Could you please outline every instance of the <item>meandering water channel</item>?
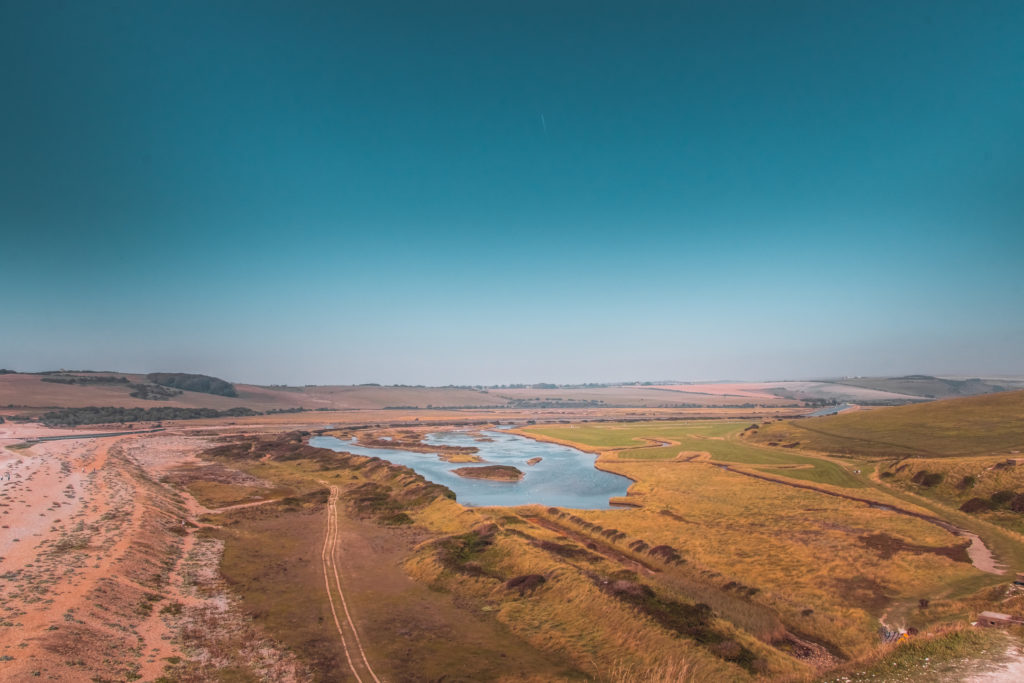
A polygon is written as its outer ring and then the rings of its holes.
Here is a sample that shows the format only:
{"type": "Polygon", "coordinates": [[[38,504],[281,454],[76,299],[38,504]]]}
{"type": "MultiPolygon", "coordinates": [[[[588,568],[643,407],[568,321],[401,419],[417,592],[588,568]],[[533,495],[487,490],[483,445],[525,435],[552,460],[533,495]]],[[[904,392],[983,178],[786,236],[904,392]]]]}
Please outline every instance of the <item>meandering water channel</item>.
{"type": "Polygon", "coordinates": [[[482,433],[490,441],[481,441],[473,434],[449,431],[429,434],[423,441],[429,445],[472,446],[477,448],[481,463],[452,463],[441,460],[436,454],[413,452],[399,449],[371,448],[358,445],[354,441],[327,436],[312,437],[309,442],[312,446],[361,455],[373,456],[411,468],[432,482],[443,485],[454,491],[459,502],[471,506],[511,506],[534,504],[574,509],[611,509],[610,498],[625,496],[631,482],[628,478],[596,469],[594,465],[596,456],[567,446],[543,442],[499,431],[487,431],[482,433]],[[483,465],[512,465],[524,473],[523,479],[515,482],[463,478],[451,472],[455,469],[483,465]],[[540,456],[541,462],[529,466],[526,461],[540,456]]]}

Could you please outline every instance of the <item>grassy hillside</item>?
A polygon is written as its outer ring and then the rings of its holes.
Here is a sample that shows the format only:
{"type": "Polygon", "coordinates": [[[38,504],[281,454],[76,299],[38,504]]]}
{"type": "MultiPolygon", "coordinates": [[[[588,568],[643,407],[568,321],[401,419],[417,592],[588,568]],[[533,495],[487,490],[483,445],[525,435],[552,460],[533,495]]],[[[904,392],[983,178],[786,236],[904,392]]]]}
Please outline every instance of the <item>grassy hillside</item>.
{"type": "Polygon", "coordinates": [[[634,478],[628,499],[641,507],[629,511],[575,512],[578,517],[625,534],[623,552],[655,545],[676,548],[687,560],[690,576],[712,577],[719,591],[702,585],[702,601],[713,602],[716,612],[751,633],[759,632],[757,625],[743,621],[719,595],[744,587],[747,605],[770,609],[789,628],[828,644],[852,659],[871,655],[877,644],[878,616],[896,616],[921,629],[966,610],[964,598],[999,579],[977,571],[964,560],[962,539],[920,520],[863,504],[864,499],[928,513],[873,486],[856,463],[847,464],[779,448],[766,448],[737,438],[748,422],[657,422],[532,426],[518,431],[538,437],[573,444],[599,453],[599,467],[634,478]],[[932,601],[931,612],[916,609],[922,596],[932,601]],[[817,490],[784,484],[788,480],[821,488],[817,490]],[[856,499],[826,495],[821,491],[833,491],[856,499]],[[644,539],[646,545],[635,545],[634,538],[644,539]]]}
{"type": "Polygon", "coordinates": [[[1024,450],[1024,390],[927,403],[776,423],[764,426],[746,437],[752,441],[763,444],[796,444],[798,449],[868,458],[939,457],[1006,454],[1014,450],[1024,450]]]}
{"type": "Polygon", "coordinates": [[[1016,459],[997,456],[975,456],[958,458],[912,458],[891,462],[880,471],[881,479],[892,487],[934,500],[950,507],[958,508],[968,514],[1024,535],[1024,464],[1018,466],[1016,459]]]}

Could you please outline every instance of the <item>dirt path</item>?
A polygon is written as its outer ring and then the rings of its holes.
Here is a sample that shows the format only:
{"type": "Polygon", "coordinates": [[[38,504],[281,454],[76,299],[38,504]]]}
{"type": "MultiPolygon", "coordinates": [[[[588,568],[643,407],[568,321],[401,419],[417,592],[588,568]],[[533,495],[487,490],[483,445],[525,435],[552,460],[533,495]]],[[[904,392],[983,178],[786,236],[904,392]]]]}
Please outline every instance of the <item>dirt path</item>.
{"type": "Polygon", "coordinates": [[[324,543],[321,554],[325,584],[334,621],[348,665],[355,679],[360,682],[371,679],[377,683],[381,683],[369,663],[344,595],[337,565],[339,522],[337,509],[339,493],[339,487],[329,484],[330,495],[327,505],[327,519],[324,543]],[[344,618],[339,618],[339,602],[344,618]],[[334,601],[336,592],[339,601],[334,601]]]}
{"type": "Polygon", "coordinates": [[[277,503],[281,499],[275,498],[269,498],[269,499],[237,504],[216,508],[204,508],[203,513],[221,513],[234,510],[256,507],[272,503],[277,503]]]}

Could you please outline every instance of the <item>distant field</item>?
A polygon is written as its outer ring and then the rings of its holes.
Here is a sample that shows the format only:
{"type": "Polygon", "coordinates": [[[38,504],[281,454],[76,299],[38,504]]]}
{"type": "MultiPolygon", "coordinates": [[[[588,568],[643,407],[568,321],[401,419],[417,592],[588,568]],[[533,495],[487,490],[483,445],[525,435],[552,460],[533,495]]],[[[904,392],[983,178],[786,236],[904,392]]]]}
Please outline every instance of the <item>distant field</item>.
{"type": "Polygon", "coordinates": [[[685,403],[704,406],[709,405],[720,405],[733,406],[747,404],[759,404],[769,406],[794,405],[794,401],[770,395],[759,396],[733,395],[722,393],[675,391],[667,391],[660,387],[630,386],[612,387],[552,389],[492,389],[490,393],[513,400],[524,401],[530,400],[545,401],[559,400],[568,402],[597,401],[607,405],[634,407],[647,407],[685,403]]]}
{"type": "Polygon", "coordinates": [[[765,426],[748,438],[758,443],[798,443],[800,449],[868,458],[937,457],[985,455],[1024,449],[1024,390],[913,405],[879,409],[866,412],[852,412],[831,416],[776,423],[765,426]]]}

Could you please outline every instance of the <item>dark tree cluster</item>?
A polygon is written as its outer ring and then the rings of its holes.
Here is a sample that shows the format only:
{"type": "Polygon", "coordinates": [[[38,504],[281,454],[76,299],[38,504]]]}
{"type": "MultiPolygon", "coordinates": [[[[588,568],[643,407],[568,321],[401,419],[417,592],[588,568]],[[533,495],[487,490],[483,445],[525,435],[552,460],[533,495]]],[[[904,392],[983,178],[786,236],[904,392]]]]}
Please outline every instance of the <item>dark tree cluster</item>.
{"type": "Polygon", "coordinates": [[[43,424],[50,426],[71,426],[95,424],[194,419],[228,417],[237,417],[259,415],[257,411],[242,407],[225,410],[202,408],[157,407],[153,408],[91,407],[61,409],[44,413],[40,418],[43,424]]]}
{"type": "Polygon", "coordinates": [[[125,377],[121,376],[111,376],[107,375],[93,376],[59,375],[48,375],[41,378],[43,382],[66,384],[86,385],[95,384],[129,384],[129,380],[125,377]]]}
{"type": "Polygon", "coordinates": [[[237,397],[237,390],[230,382],[214,377],[200,374],[178,373],[151,373],[147,375],[147,379],[155,384],[183,390],[232,397],[237,397]]]}

